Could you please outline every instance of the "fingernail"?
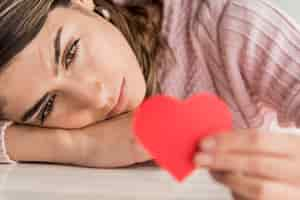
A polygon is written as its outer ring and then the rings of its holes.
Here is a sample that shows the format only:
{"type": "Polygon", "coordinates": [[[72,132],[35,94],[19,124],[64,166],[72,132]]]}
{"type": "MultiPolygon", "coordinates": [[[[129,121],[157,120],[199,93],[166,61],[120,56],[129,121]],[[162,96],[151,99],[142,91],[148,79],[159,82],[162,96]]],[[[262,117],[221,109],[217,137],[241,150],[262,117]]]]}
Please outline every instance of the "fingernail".
{"type": "Polygon", "coordinates": [[[204,165],[210,165],[213,161],[213,159],[211,155],[205,154],[198,154],[195,160],[196,160],[197,165],[203,166],[204,165]]]}
{"type": "Polygon", "coordinates": [[[216,146],[216,141],[214,139],[210,138],[205,140],[204,140],[201,145],[202,150],[205,151],[212,151],[216,146]]]}

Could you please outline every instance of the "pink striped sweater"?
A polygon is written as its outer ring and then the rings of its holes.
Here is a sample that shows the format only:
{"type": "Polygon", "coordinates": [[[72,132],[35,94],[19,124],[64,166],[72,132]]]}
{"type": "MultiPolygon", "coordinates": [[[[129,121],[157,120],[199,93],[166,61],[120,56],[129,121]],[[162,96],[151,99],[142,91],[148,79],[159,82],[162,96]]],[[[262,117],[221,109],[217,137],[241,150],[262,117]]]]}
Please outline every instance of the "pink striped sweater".
{"type": "MultiPolygon", "coordinates": [[[[235,128],[268,128],[272,120],[277,120],[281,126],[300,126],[300,112],[298,112],[300,104],[300,27],[288,16],[283,12],[264,0],[164,0],[164,20],[162,33],[168,40],[170,46],[174,52],[176,63],[172,62],[165,58],[159,59],[159,79],[164,94],[174,96],[183,99],[202,91],[214,93],[221,97],[228,105],[233,115],[235,128]]],[[[8,162],[9,158],[5,153],[4,131],[2,131],[1,153],[0,162],[8,162]]],[[[114,0],[123,3],[125,0],[114,0]]]]}

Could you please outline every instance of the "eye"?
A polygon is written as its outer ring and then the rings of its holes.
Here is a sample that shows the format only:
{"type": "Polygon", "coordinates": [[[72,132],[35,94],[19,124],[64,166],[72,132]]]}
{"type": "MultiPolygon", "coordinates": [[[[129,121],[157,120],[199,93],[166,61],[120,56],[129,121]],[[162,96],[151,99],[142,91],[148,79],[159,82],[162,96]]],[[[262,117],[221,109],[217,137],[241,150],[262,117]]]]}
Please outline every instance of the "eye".
{"type": "Polygon", "coordinates": [[[39,114],[38,119],[40,122],[42,126],[49,115],[50,115],[52,110],[53,110],[53,106],[56,98],[56,95],[54,95],[50,97],[47,102],[44,106],[39,114]]]}
{"type": "Polygon", "coordinates": [[[78,39],[74,41],[68,49],[64,59],[64,63],[67,70],[68,68],[72,63],[76,57],[79,47],[79,43],[80,39],[78,39]]]}

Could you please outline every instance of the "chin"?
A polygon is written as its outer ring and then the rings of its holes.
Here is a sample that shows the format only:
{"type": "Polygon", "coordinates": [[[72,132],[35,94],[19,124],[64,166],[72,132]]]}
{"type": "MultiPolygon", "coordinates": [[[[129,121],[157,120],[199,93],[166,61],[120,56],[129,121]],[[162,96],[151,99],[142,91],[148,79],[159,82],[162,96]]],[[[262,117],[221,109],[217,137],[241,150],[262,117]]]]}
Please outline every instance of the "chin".
{"type": "Polygon", "coordinates": [[[146,92],[144,91],[140,93],[142,94],[137,96],[136,96],[135,100],[129,107],[130,110],[135,110],[142,102],[143,104],[144,98],[145,100],[146,92]]]}

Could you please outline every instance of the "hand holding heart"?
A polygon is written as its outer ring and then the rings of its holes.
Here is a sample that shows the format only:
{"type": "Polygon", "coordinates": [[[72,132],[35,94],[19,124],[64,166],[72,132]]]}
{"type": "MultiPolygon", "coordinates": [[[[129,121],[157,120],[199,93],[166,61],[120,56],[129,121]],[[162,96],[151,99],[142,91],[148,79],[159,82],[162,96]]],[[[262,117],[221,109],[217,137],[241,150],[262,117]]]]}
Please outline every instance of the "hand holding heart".
{"type": "Polygon", "coordinates": [[[134,117],[134,131],[139,141],[143,144],[159,165],[169,171],[178,181],[182,181],[186,176],[190,174],[195,167],[193,161],[193,157],[197,149],[197,143],[205,137],[221,131],[226,131],[231,129],[232,124],[231,115],[225,103],[215,96],[210,94],[202,94],[200,95],[196,95],[183,102],[179,101],[174,98],[163,96],[152,97],[142,104],[136,111],[134,117]]]}
{"type": "Polygon", "coordinates": [[[197,95],[184,102],[180,102],[174,99],[167,97],[158,97],[151,99],[140,106],[135,115],[134,131],[139,140],[150,153],[159,165],[173,174],[178,181],[182,181],[195,168],[194,163],[200,168],[208,168],[215,180],[227,186],[232,192],[235,200],[277,199],[275,200],[288,199],[300,199],[300,137],[293,135],[274,134],[261,132],[257,130],[246,129],[242,130],[231,130],[231,118],[226,105],[214,97],[206,94],[201,95],[197,95]],[[194,117],[189,118],[190,115],[194,117]]]}
{"type": "Polygon", "coordinates": [[[197,166],[201,168],[207,168],[215,179],[229,188],[232,192],[236,200],[253,200],[262,199],[273,200],[300,199],[300,137],[295,135],[288,134],[268,133],[257,130],[246,129],[244,130],[237,130],[231,133],[218,134],[218,135],[211,137],[199,144],[203,151],[197,153],[195,159],[197,166]]]}

